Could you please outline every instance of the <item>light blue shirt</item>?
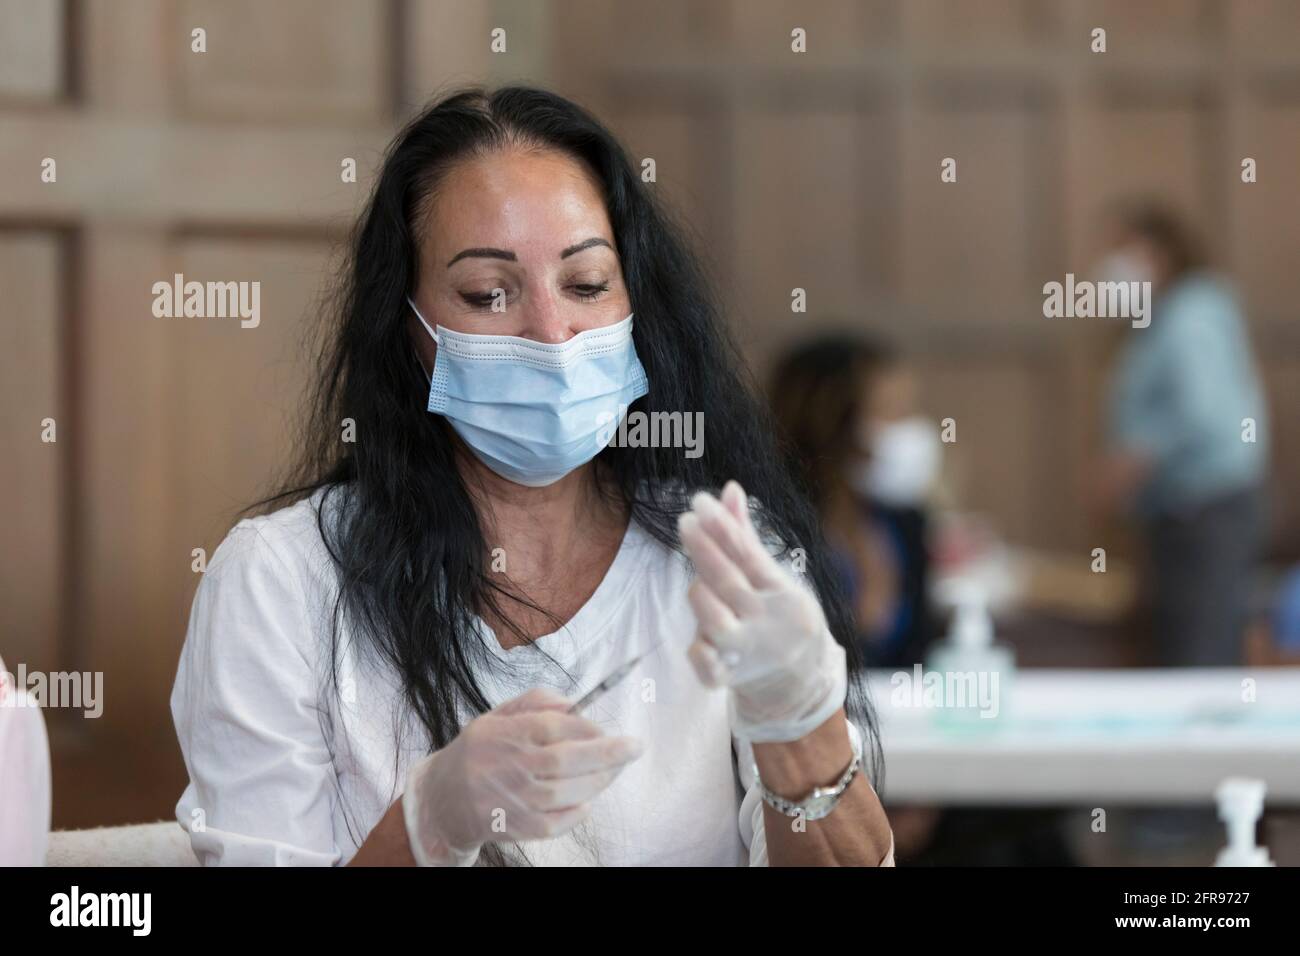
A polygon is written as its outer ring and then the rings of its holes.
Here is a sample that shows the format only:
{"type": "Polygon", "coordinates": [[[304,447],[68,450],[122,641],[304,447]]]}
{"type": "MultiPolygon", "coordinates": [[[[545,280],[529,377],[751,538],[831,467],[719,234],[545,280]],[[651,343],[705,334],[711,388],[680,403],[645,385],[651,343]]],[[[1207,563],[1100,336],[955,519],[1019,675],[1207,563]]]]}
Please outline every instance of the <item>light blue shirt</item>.
{"type": "Polygon", "coordinates": [[[1175,282],[1155,302],[1149,327],[1127,329],[1128,341],[1119,362],[1110,412],[1110,440],[1121,449],[1150,456],[1155,466],[1138,495],[1136,510],[1149,515],[1177,511],[1263,482],[1268,452],[1267,410],[1241,312],[1231,288],[1205,273],[1196,273],[1175,282]],[[1244,419],[1254,419],[1254,441],[1249,441],[1244,419]]]}

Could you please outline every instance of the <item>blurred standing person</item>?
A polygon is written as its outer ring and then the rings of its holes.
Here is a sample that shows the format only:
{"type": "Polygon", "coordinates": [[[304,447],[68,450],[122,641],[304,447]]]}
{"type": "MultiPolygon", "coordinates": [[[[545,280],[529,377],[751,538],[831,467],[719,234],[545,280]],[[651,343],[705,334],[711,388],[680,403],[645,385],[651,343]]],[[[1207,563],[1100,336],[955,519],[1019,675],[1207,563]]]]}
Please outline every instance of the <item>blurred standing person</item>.
{"type": "Polygon", "coordinates": [[[1151,282],[1150,326],[1123,330],[1127,339],[1118,357],[1109,408],[1109,450],[1098,479],[1097,499],[1104,510],[1129,509],[1139,520],[1147,544],[1158,661],[1163,666],[1228,666],[1240,664],[1252,569],[1261,546],[1268,439],[1267,412],[1241,309],[1230,286],[1209,272],[1199,244],[1179,217],[1158,205],[1143,203],[1118,210],[1109,250],[1100,267],[1100,280],[1151,282]]]}
{"type": "Polygon", "coordinates": [[[831,335],[797,347],[778,362],[768,389],[794,473],[801,475],[820,514],[840,580],[854,608],[863,660],[870,667],[901,667],[920,662],[935,630],[928,597],[927,502],[938,469],[940,453],[937,425],[917,413],[914,375],[888,345],[853,335],[831,335]]]}

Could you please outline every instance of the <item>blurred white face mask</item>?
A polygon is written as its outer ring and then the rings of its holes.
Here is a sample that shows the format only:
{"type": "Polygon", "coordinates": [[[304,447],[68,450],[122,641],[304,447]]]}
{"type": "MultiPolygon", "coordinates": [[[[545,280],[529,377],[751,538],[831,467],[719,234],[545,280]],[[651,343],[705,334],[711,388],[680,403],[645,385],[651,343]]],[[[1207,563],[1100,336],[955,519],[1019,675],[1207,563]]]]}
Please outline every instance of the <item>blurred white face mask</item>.
{"type": "Polygon", "coordinates": [[[887,506],[902,507],[919,505],[925,501],[937,474],[941,455],[941,451],[936,424],[922,416],[914,416],[884,425],[873,436],[870,458],[855,467],[850,477],[851,483],[856,491],[887,506]]]}
{"type": "Polygon", "coordinates": [[[1120,250],[1102,258],[1095,267],[1095,281],[1116,282],[1152,282],[1153,277],[1145,259],[1132,252],[1120,250]]]}

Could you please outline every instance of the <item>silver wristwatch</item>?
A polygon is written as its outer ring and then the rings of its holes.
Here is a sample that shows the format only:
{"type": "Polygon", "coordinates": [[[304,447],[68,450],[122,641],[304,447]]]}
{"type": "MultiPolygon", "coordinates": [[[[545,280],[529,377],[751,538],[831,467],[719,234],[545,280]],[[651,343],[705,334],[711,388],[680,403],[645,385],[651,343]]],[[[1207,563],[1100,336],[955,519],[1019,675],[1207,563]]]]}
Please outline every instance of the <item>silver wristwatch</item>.
{"type": "Polygon", "coordinates": [[[852,761],[833,785],[822,787],[817,787],[797,802],[788,800],[772,792],[761,780],[756,763],[753,766],[754,779],[758,784],[764,802],[788,817],[801,817],[806,820],[819,820],[829,815],[835,808],[844,793],[861,767],[861,754],[855,751],[852,761]]]}

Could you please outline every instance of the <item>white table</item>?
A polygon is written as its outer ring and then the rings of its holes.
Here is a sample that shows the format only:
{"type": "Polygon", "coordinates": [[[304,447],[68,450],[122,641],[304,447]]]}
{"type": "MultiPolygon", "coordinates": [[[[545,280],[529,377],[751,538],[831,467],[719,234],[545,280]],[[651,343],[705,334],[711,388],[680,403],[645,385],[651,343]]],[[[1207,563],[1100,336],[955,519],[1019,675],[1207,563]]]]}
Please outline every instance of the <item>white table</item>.
{"type": "Polygon", "coordinates": [[[879,717],[886,764],[885,793],[888,800],[964,804],[1101,806],[1105,804],[1214,804],[1213,790],[1225,776],[1250,776],[1267,781],[1266,806],[1300,805],[1300,668],[1190,669],[1174,670],[1019,670],[1002,690],[998,717],[953,722],[953,712],[892,701],[904,684],[892,671],[870,671],[871,695],[879,717]],[[1243,680],[1254,680],[1255,701],[1243,702],[1243,680]]]}

